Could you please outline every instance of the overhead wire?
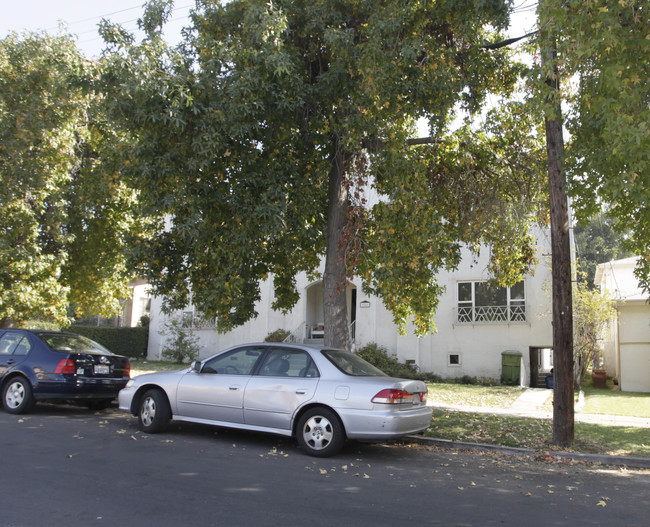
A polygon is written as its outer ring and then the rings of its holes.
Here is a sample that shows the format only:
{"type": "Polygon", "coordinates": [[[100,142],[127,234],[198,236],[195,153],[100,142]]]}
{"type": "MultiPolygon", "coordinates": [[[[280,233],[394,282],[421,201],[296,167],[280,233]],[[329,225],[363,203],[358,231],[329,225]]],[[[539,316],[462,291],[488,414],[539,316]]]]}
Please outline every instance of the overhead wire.
{"type": "MultiPolygon", "coordinates": [[[[132,18],[115,21],[129,31],[137,31],[137,23],[141,16],[143,9],[142,3],[131,7],[105,13],[69,22],[63,21],[64,27],[71,33],[77,36],[79,45],[92,43],[101,40],[97,30],[98,24],[104,19],[109,20],[113,17],[127,13],[137,11],[138,15],[132,18]],[[91,21],[97,21],[94,25],[94,29],[87,29],[78,32],[74,31],[74,27],[82,26],[87,27],[91,21]],[[82,38],[89,35],[94,36],[87,38],[82,38]]],[[[195,2],[191,3],[172,7],[172,14],[167,22],[172,22],[188,18],[189,10],[196,6],[195,2]]],[[[54,31],[59,29],[61,25],[45,28],[46,32],[54,31]]]]}

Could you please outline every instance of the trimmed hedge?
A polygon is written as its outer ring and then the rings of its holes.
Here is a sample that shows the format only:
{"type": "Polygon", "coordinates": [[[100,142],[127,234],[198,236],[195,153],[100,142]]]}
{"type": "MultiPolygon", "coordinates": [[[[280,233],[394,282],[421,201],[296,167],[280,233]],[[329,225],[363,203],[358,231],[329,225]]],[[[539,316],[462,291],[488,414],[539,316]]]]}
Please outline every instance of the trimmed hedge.
{"type": "Polygon", "coordinates": [[[148,336],[148,327],[127,327],[121,328],[71,325],[67,331],[84,336],[101,344],[114,353],[134,358],[146,358],[147,354],[148,336]]]}

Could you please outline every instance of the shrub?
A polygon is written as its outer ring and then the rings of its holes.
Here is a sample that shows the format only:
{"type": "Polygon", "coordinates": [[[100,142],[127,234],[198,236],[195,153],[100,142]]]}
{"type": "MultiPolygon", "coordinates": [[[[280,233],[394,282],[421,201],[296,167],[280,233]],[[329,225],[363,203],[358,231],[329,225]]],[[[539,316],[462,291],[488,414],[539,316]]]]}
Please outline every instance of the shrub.
{"type": "Polygon", "coordinates": [[[395,355],[390,355],[387,349],[375,343],[370,343],[356,351],[357,355],[369,362],[381,370],[389,376],[405,378],[416,379],[426,377],[419,373],[416,366],[407,364],[400,363],[395,355]]]}
{"type": "Polygon", "coordinates": [[[126,327],[122,328],[87,326],[73,324],[66,330],[84,336],[101,344],[114,353],[134,358],[145,358],[147,355],[148,337],[148,328],[138,327],[126,327]]]}
{"type": "Polygon", "coordinates": [[[200,351],[199,339],[193,333],[191,329],[183,327],[181,318],[175,317],[170,319],[165,325],[164,329],[160,331],[161,335],[168,336],[161,353],[162,358],[178,363],[189,362],[196,360],[200,351]]]}
{"type": "Polygon", "coordinates": [[[283,342],[290,334],[289,330],[282,329],[278,329],[270,333],[269,333],[265,339],[265,342],[283,342]]]}

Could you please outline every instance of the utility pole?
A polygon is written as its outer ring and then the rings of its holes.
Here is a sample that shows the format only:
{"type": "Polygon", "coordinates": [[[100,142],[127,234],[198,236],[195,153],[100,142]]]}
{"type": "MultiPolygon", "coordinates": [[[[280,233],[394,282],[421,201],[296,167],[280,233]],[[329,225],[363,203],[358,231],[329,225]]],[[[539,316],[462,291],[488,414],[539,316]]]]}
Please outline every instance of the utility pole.
{"type": "Polygon", "coordinates": [[[544,64],[547,74],[546,83],[549,88],[549,94],[544,107],[550,204],[551,244],[552,250],[553,357],[554,377],[553,430],[553,443],[558,446],[566,447],[574,442],[574,386],[573,363],[573,319],[569,215],[564,166],[564,150],[561,105],[559,94],[560,85],[555,38],[543,34],[542,39],[544,64]]]}

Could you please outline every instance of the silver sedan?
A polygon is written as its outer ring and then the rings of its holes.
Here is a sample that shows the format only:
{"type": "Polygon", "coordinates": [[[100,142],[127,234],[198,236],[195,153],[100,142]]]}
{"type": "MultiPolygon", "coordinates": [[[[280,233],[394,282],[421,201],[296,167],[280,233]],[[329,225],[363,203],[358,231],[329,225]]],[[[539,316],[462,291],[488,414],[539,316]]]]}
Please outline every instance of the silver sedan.
{"type": "Polygon", "coordinates": [[[430,426],[432,411],[426,406],[427,386],[421,381],[392,378],[351,352],[317,346],[270,343],[257,343],[233,347],[202,361],[194,362],[188,370],[141,375],[131,380],[119,394],[119,408],[137,416],[139,428],[146,433],[163,432],[171,419],[292,436],[310,456],[326,457],[338,453],[346,439],[365,441],[388,440],[423,431],[430,426]]]}

